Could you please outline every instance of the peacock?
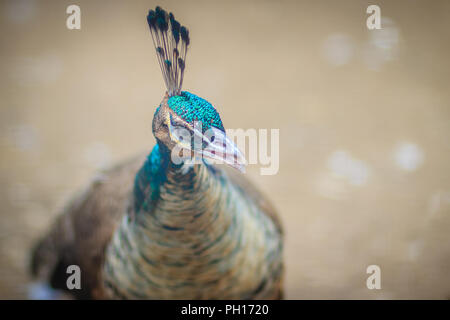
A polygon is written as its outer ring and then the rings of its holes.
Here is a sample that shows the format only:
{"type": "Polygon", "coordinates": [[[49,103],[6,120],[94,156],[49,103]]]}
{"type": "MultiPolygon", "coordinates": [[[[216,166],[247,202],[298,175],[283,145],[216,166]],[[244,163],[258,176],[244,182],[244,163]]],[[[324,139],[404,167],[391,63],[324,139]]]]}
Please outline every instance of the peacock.
{"type": "Polygon", "coordinates": [[[190,40],[189,30],[178,22],[172,14],[157,6],[148,13],[147,20],[167,91],[153,116],[152,131],[157,141],[151,152],[130,159],[98,174],[85,190],[75,196],[61,212],[49,231],[33,248],[31,263],[31,273],[37,281],[77,299],[281,299],[283,295],[283,232],[279,216],[269,200],[250,183],[242,173],[245,169],[245,159],[237,147],[227,135],[219,114],[209,102],[189,92],[181,90],[190,40]],[[78,266],[81,271],[81,288],[67,288],[68,266],[78,266]]]}

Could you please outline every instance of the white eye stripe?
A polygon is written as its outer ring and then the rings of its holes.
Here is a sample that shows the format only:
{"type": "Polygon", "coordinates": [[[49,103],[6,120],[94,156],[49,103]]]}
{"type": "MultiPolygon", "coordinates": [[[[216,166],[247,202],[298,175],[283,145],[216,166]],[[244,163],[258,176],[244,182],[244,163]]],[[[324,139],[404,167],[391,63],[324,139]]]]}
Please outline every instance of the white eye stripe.
{"type": "Polygon", "coordinates": [[[180,145],[184,148],[190,149],[191,147],[190,145],[191,135],[188,129],[184,128],[185,127],[170,124],[169,127],[169,133],[172,140],[176,143],[180,145]]]}

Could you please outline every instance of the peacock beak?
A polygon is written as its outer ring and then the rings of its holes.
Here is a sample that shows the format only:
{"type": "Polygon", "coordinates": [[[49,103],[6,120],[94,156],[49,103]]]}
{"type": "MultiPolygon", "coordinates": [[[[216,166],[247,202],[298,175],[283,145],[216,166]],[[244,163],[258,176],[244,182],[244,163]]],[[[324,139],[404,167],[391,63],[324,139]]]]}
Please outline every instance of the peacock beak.
{"type": "Polygon", "coordinates": [[[206,131],[202,136],[203,141],[207,143],[202,147],[201,153],[203,157],[212,160],[216,163],[224,163],[238,170],[243,173],[245,173],[246,160],[242,153],[237,146],[226,134],[226,133],[216,128],[212,127],[212,128],[206,131]]]}
{"type": "MultiPolygon", "coordinates": [[[[242,153],[234,142],[227,136],[225,132],[214,127],[212,127],[203,133],[196,124],[182,127],[176,125],[171,121],[168,123],[170,138],[177,146],[179,148],[191,151],[190,153],[197,159],[206,159],[214,163],[219,164],[221,163],[226,164],[238,170],[243,173],[245,172],[246,160],[242,153]]],[[[175,150],[174,154],[179,154],[179,150],[175,150]]]]}

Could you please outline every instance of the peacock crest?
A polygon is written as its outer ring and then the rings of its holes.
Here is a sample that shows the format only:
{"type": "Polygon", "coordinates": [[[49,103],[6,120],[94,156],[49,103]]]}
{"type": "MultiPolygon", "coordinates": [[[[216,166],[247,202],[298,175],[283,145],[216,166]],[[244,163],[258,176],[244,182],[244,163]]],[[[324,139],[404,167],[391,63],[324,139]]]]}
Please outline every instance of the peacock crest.
{"type": "MultiPolygon", "coordinates": [[[[196,121],[202,125],[202,133],[213,127],[225,132],[220,116],[216,109],[207,101],[189,92],[181,91],[186,63],[186,56],[190,41],[188,29],[177,21],[172,13],[168,13],[163,9],[158,6],[153,10],[149,11],[147,18],[161,71],[167,88],[168,98],[167,102],[170,109],[188,123],[192,124],[196,121]]],[[[156,112],[160,111],[157,108],[156,112]]]]}
{"type": "Polygon", "coordinates": [[[151,32],[153,43],[155,47],[157,56],[169,97],[180,95],[183,82],[187,51],[190,43],[189,31],[186,27],[181,25],[175,18],[173,13],[168,13],[163,9],[158,6],[154,10],[150,10],[147,17],[147,21],[151,32]]]}

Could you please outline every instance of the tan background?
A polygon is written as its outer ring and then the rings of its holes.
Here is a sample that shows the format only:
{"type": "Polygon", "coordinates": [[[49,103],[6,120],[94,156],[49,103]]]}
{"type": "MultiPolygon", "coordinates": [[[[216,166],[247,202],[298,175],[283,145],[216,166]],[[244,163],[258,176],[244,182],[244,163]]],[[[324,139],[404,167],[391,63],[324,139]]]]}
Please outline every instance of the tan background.
{"type": "Polygon", "coordinates": [[[154,142],[150,127],[154,109],[163,96],[164,88],[145,18],[147,10],[160,4],[190,28],[192,42],[185,81],[185,89],[204,97],[217,107],[227,128],[280,128],[280,170],[276,176],[259,176],[259,166],[250,166],[248,175],[268,194],[280,211],[286,228],[287,298],[450,298],[450,87],[450,1],[375,1],[381,8],[384,29],[370,32],[366,27],[368,1],[101,1],[76,1],[81,6],[82,30],[72,32],[65,27],[66,7],[74,1],[1,1],[0,6],[0,182],[0,298],[26,298],[29,281],[26,270],[30,246],[46,229],[58,210],[74,191],[85,185],[97,170],[153,146],[154,142]],[[366,289],[366,266],[378,264],[382,272],[382,290],[366,289]]]}

